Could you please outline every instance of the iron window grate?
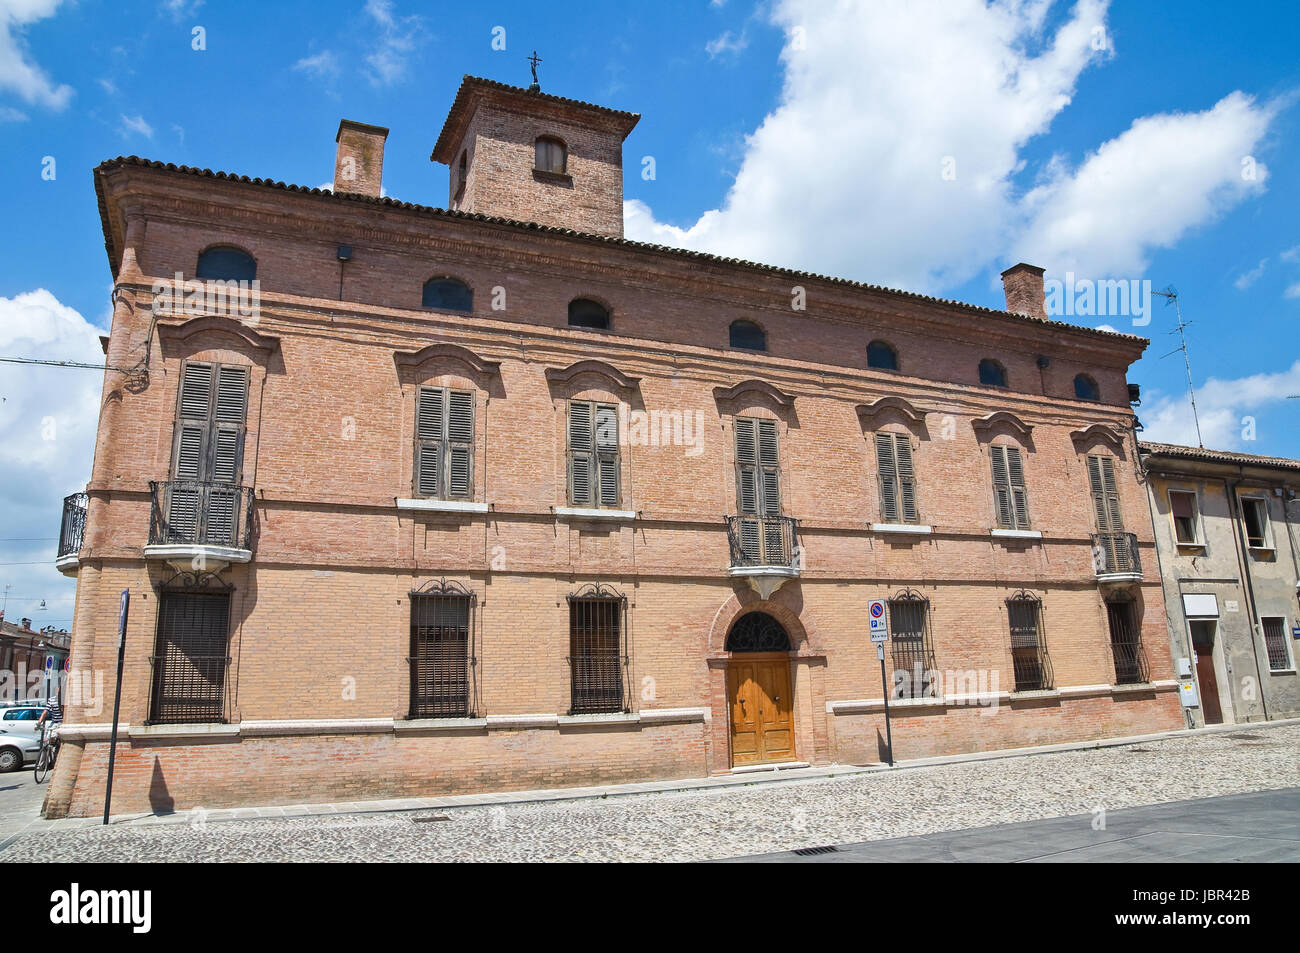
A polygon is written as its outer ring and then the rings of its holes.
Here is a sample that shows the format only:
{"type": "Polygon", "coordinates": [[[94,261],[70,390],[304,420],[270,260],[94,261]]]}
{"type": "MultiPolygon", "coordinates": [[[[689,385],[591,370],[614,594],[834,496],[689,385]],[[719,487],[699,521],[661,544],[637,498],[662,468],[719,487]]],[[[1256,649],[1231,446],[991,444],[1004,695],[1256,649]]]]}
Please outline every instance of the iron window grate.
{"type": "Polygon", "coordinates": [[[930,696],[933,692],[930,675],[935,668],[934,653],[928,625],[929,601],[908,596],[889,601],[890,650],[893,667],[894,690],[893,698],[916,698],[930,696]]]}
{"type": "Polygon", "coordinates": [[[1009,599],[1007,605],[1010,630],[1014,681],[1016,692],[1049,690],[1053,687],[1053,673],[1044,638],[1042,622],[1042,603],[1037,599],[1024,596],[1009,599]]]}
{"type": "Polygon", "coordinates": [[[625,696],[623,678],[624,659],[622,651],[622,600],[605,598],[574,598],[569,601],[570,620],[571,713],[609,713],[625,711],[625,696]]]}
{"type": "Polygon", "coordinates": [[[164,592],[160,599],[156,654],[150,659],[153,667],[151,713],[151,723],[219,723],[225,720],[225,685],[230,659],[228,653],[229,594],[164,592]]]}
{"type": "Polygon", "coordinates": [[[470,698],[470,622],[471,600],[468,595],[413,594],[412,603],[410,657],[410,714],[412,718],[468,717],[471,713],[470,698]]]}

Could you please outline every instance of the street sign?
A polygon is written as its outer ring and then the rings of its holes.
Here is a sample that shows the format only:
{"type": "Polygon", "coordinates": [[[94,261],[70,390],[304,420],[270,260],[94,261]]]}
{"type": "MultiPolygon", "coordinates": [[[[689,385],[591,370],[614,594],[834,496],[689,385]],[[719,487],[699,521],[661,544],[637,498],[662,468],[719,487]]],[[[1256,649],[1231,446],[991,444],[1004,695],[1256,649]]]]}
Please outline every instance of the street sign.
{"type": "Polygon", "coordinates": [[[873,643],[882,643],[888,640],[888,627],[885,603],[879,600],[874,600],[869,603],[869,626],[870,638],[873,643]]]}

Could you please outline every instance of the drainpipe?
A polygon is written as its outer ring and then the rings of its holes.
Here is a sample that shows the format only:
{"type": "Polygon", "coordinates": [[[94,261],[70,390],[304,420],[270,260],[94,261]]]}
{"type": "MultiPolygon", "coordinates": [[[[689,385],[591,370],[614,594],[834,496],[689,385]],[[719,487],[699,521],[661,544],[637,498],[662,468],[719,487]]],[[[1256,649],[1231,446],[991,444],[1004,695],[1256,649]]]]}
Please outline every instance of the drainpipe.
{"type": "Polygon", "coordinates": [[[1260,691],[1260,703],[1265,721],[1269,720],[1264,681],[1259,661],[1258,642],[1260,635],[1260,623],[1248,557],[1249,547],[1244,534],[1244,518],[1240,510],[1237,490],[1244,478],[1244,467],[1238,466],[1239,478],[1230,483],[1225,477],[1224,481],[1228,489],[1229,511],[1236,531],[1234,535],[1236,542],[1251,615],[1252,648],[1260,691]]]}

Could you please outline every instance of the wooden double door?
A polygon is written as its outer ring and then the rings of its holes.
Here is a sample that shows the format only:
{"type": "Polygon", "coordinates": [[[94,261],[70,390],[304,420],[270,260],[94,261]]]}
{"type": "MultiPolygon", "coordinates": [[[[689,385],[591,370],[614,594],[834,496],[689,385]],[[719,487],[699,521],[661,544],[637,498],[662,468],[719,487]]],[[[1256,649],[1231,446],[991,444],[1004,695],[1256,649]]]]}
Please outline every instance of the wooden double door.
{"type": "Polygon", "coordinates": [[[730,659],[727,676],[731,723],[732,766],[793,760],[795,756],[789,654],[736,654],[730,659]]]}

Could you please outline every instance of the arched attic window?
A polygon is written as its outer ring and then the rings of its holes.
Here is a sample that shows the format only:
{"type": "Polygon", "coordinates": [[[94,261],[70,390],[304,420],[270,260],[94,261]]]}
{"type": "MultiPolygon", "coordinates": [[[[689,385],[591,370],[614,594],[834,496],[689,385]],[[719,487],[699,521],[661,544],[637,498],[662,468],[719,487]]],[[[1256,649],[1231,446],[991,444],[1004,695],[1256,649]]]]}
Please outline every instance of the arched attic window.
{"type": "Polygon", "coordinates": [[[1089,376],[1084,374],[1079,374],[1074,379],[1074,388],[1076,397],[1083,400],[1097,401],[1100,400],[1100,392],[1099,387],[1095,380],[1089,376]]]}
{"type": "Polygon", "coordinates": [[[473,305],[472,291],[466,284],[455,278],[445,276],[432,278],[423,285],[422,306],[428,308],[468,312],[472,311],[473,305]]]}
{"type": "Polygon", "coordinates": [[[999,362],[987,358],[980,361],[978,368],[979,383],[986,386],[1007,387],[1007,377],[1005,369],[999,362]]]}
{"type": "Polygon", "coordinates": [[[567,170],[567,147],[563,141],[553,136],[541,136],[535,140],[535,169],[538,171],[559,174],[564,174],[567,170]]]}
{"type": "Polygon", "coordinates": [[[568,323],[570,327],[576,327],[603,330],[608,330],[610,326],[610,313],[608,308],[596,301],[585,298],[576,298],[568,305],[568,323]]]}
{"type": "Polygon", "coordinates": [[[898,370],[898,359],[896,349],[891,345],[883,341],[877,340],[870,343],[867,347],[867,355],[868,367],[880,369],[898,370]]]}
{"type": "Polygon", "coordinates": [[[765,330],[755,322],[741,319],[732,322],[729,329],[729,343],[731,347],[759,351],[767,351],[765,330]]]}
{"type": "Polygon", "coordinates": [[[244,250],[231,246],[214,246],[202,252],[198,258],[195,275],[199,280],[252,281],[256,279],[256,260],[244,250]]]}

